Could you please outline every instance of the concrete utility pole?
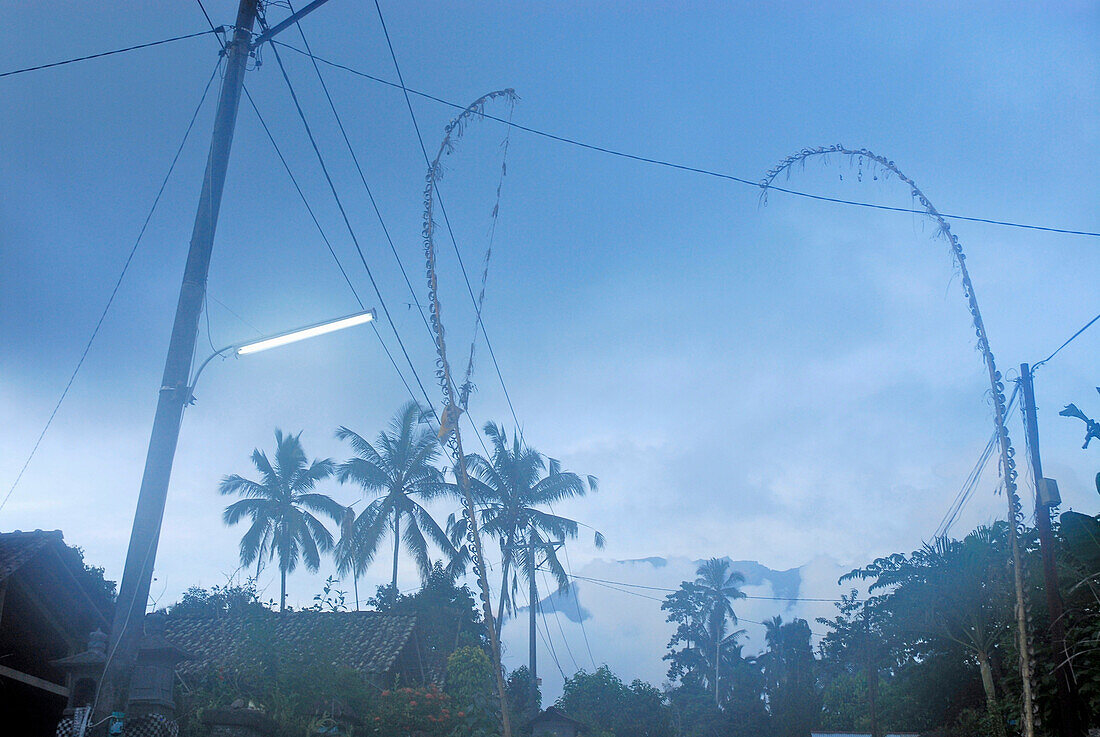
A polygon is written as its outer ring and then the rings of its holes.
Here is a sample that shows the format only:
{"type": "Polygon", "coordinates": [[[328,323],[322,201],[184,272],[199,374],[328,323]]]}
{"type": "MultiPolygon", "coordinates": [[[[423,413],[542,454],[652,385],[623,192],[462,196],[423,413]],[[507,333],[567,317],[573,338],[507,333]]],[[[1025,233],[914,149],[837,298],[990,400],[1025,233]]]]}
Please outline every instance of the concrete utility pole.
{"type": "Polygon", "coordinates": [[[530,684],[531,718],[537,716],[539,712],[538,695],[536,629],[537,585],[535,575],[535,565],[534,536],[529,532],[528,538],[529,576],[529,666],[531,683],[530,684]]]}
{"type": "Polygon", "coordinates": [[[1050,621],[1048,635],[1054,660],[1057,704],[1056,710],[1057,733],[1069,737],[1077,737],[1086,733],[1086,723],[1081,712],[1081,703],[1068,662],[1069,655],[1066,647],[1063,617],[1063,605],[1058,584],[1055,553],[1051,522],[1051,509],[1061,501],[1052,497],[1053,484],[1043,477],[1038,436],[1037,413],[1034,395],[1032,369],[1025,363],[1020,366],[1021,384],[1026,438],[1036,494],[1035,503],[1036,524],[1039,536],[1044,578],[1044,587],[1050,621]]]}
{"type": "Polygon", "coordinates": [[[189,399],[189,376],[205,292],[214,237],[257,10],[258,0],[240,0],[233,37],[226,47],[227,64],[217,109],[211,144],[183,278],[122,579],[110,636],[109,659],[100,688],[100,712],[97,719],[125,708],[132,668],[143,630],[145,611],[183,410],[189,399]]]}
{"type": "MultiPolygon", "coordinates": [[[[530,689],[530,696],[532,712],[532,718],[538,715],[540,710],[539,699],[539,683],[537,675],[537,644],[536,640],[537,632],[538,595],[535,574],[538,569],[536,565],[536,554],[533,534],[528,534],[528,549],[527,553],[530,573],[529,590],[529,667],[531,680],[530,689]]],[[[564,546],[564,541],[547,542],[549,550],[558,551],[564,546]]],[[[544,557],[543,564],[549,560],[549,551],[544,557]]]]}

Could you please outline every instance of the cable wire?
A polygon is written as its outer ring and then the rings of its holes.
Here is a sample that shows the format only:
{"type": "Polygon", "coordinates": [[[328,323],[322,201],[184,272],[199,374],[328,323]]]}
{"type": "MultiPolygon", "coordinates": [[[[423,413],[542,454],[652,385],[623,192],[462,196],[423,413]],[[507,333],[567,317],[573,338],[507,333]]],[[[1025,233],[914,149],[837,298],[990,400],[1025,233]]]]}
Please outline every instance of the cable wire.
{"type": "MultiPolygon", "coordinates": [[[[567,653],[573,664],[574,670],[581,670],[573,654],[562,626],[556,605],[552,600],[553,593],[548,593],[546,600],[550,600],[551,605],[555,621],[557,626],[567,653]]],[[[550,588],[544,571],[542,578],[547,591],[549,592],[550,588]]]]}
{"type": "Polygon", "coordinates": [[[549,628],[545,620],[545,614],[542,610],[537,601],[529,601],[527,606],[535,608],[536,616],[536,629],[543,640],[559,673],[564,681],[569,680],[561,665],[551,638],[549,628]],[[538,629],[538,615],[542,613],[542,626],[545,631],[545,635],[543,635],[543,631],[538,629]]]}
{"type": "Polygon", "coordinates": [[[78,374],[103,324],[159,203],[205,101],[211,86],[222,63],[220,57],[207,81],[199,102],[195,109],[147,214],[103,309],[59,398],[25,461],[0,505],[0,510],[3,510],[19,483],[59,410],[78,374]]]}
{"type": "Polygon", "coordinates": [[[403,342],[363,252],[351,223],[308,121],[276,47],[272,46],[272,50],[281,73],[290,93],[299,117],[303,124],[310,142],[343,220],[388,322],[423,396],[434,414],[435,410],[403,342]]]}
{"type": "MultiPolygon", "coordinates": [[[[615,585],[654,591],[669,592],[678,592],[679,588],[662,587],[624,582],[592,577],[586,577],[570,573],[569,578],[594,583],[615,585]]],[[[826,598],[804,597],[765,596],[744,594],[743,598],[757,600],[806,602],[833,603],[840,603],[842,599],[826,598]]],[[[539,568],[540,571],[547,571],[550,569],[539,568]]]]}
{"type": "Polygon", "coordinates": [[[1056,356],[1059,352],[1071,343],[1075,339],[1100,319],[1100,314],[1099,314],[1091,320],[1075,333],[1046,358],[1032,366],[1032,371],[1042,365],[1046,363],[1056,356]]]}
{"type": "MultiPolygon", "coordinates": [[[[309,55],[317,77],[362,184],[385,236],[386,240],[395,259],[428,333],[432,337],[432,331],[420,302],[408,276],[404,265],[399,255],[387,226],[383,218],[376,200],[366,178],[328,88],[317,61],[312,55],[310,46],[300,22],[294,21],[306,50],[309,55]]],[[[293,7],[288,4],[293,14],[293,7]]]]}
{"type": "MultiPolygon", "coordinates": [[[[594,581],[598,585],[622,593],[657,602],[664,603],[664,599],[662,599],[626,589],[621,589],[607,584],[594,581]]],[[[734,624],[744,622],[767,627],[766,623],[741,617],[740,615],[734,615],[734,624]]],[[[811,629],[811,634],[821,637],[824,635],[811,629]]],[[[841,600],[820,600],[827,601],[839,602],[841,600]]],[[[743,598],[755,598],[747,596],[743,598]]],[[[808,601],[817,601],[812,599],[808,601]]]]}
{"type": "Polygon", "coordinates": [[[9,71],[0,73],[0,78],[51,68],[104,57],[157,46],[201,36],[216,32],[216,29],[211,29],[161,40],[89,55],[9,71]]]}
{"type": "MultiPolygon", "coordinates": [[[[337,266],[344,280],[360,308],[365,310],[365,305],[360,297],[315,213],[299,184],[294,174],[246,86],[244,91],[252,109],[260,123],[290,179],[303,204],[306,208],[327,249],[337,266]]],[[[392,366],[414,402],[418,401],[414,393],[377,328],[373,320],[371,324],[377,338],[392,366]]],[[[429,400],[429,407],[434,415],[435,411],[429,400]]]]}
{"type": "MultiPolygon", "coordinates": [[[[639,162],[712,177],[735,182],[761,190],[777,191],[805,198],[832,203],[901,213],[927,215],[923,209],[898,207],[832,197],[771,185],[766,187],[760,182],[711,169],[686,165],[652,157],[634,154],[590,143],[527,126],[484,112],[484,117],[531,134],[577,147],[639,162]]],[[[945,218],[998,226],[1090,237],[1100,237],[1100,232],[1031,224],[957,214],[942,213],[945,218]]],[[[315,57],[317,61],[384,85],[405,90],[409,93],[457,109],[465,109],[463,105],[366,73],[348,66],[319,57],[315,57]]],[[[308,52],[278,41],[271,42],[308,57],[308,52]]]]}
{"type": "MultiPolygon", "coordinates": [[[[314,69],[335,119],[361,181],[371,203],[376,216],[384,233],[393,255],[397,263],[426,329],[429,337],[434,346],[434,335],[423,311],[423,307],[420,303],[415,290],[412,285],[404,265],[397,251],[392,238],[380,211],[380,209],[368,184],[361,166],[346,131],[331,95],[321,73],[316,59],[312,54],[307,38],[305,37],[304,30],[298,20],[295,24],[296,25],[307,50],[307,54],[313,62],[314,69]]],[[[490,456],[487,446],[471,416],[467,411],[466,415],[469,422],[473,425],[475,434],[487,458],[490,456]]],[[[383,340],[382,345],[399,376],[409,392],[415,402],[417,399],[410,389],[401,372],[385,344],[383,340]]],[[[354,293],[354,287],[351,287],[351,283],[337,256],[326,238],[325,239],[326,245],[339,266],[342,273],[354,293]]],[[[434,407],[431,401],[425,392],[425,399],[427,400],[429,408],[438,421],[438,416],[434,407]]],[[[280,157],[283,161],[284,166],[290,174],[290,171],[285,160],[280,153],[280,157]]],[[[274,146],[274,139],[268,130],[268,136],[274,146]]],[[[314,216],[314,221],[320,231],[321,227],[314,216]]],[[[377,326],[373,326],[381,342],[381,336],[377,331],[377,326]]],[[[300,188],[298,188],[299,195],[305,200],[300,188]]],[[[290,7],[288,1],[288,6],[292,13],[294,12],[292,7],[290,7]]],[[[201,0],[197,1],[202,9],[202,4],[201,0]]],[[[312,209],[309,213],[313,216],[312,209]]],[[[204,16],[206,10],[203,8],[204,16]]],[[[275,150],[279,151],[277,145],[275,150]]],[[[324,238],[323,229],[322,236],[324,238]]],[[[307,202],[307,209],[309,206],[307,202]]],[[[356,298],[358,301],[358,294],[356,298]]],[[[297,183],[295,185],[297,189],[297,183]]]]}
{"type": "MultiPolygon", "coordinates": [[[[577,593],[577,587],[571,585],[570,589],[573,595],[575,605],[586,649],[588,653],[593,669],[597,667],[587,635],[584,619],[577,593]]],[[[571,576],[571,564],[569,558],[568,549],[568,545],[561,545],[566,558],[566,574],[571,576]]]]}
{"type": "MultiPolygon", "coordinates": [[[[488,350],[512,416],[518,430],[522,428],[516,413],[481,315],[475,295],[444,204],[442,195],[437,182],[433,181],[437,200],[450,239],[452,243],[469,296],[477,314],[478,322],[488,350]]],[[[431,170],[431,163],[411,102],[408,89],[405,84],[390,36],[381,9],[379,0],[375,0],[375,5],[399,81],[426,166],[431,170]]]]}
{"type": "MultiPolygon", "coordinates": [[[[999,438],[996,432],[994,432],[975,465],[971,471],[933,535],[933,540],[944,537],[948,534],[962,510],[973,496],[985,467],[993,453],[999,438]]],[[[1018,397],[1019,387],[1018,382],[1014,387],[1007,404],[1005,412],[1006,416],[1010,413],[1018,397]]]]}

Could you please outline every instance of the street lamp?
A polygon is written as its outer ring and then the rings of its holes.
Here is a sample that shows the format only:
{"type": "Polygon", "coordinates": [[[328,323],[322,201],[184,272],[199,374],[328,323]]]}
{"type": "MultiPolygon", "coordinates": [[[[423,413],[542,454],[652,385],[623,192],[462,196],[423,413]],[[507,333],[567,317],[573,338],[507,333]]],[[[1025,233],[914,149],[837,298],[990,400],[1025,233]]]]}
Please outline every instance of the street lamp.
{"type": "Polygon", "coordinates": [[[190,382],[189,391],[189,401],[193,401],[193,391],[200,375],[209,362],[216,357],[230,354],[236,357],[251,354],[348,328],[372,322],[377,317],[373,308],[298,328],[246,342],[230,344],[215,351],[201,363],[190,382]]]}

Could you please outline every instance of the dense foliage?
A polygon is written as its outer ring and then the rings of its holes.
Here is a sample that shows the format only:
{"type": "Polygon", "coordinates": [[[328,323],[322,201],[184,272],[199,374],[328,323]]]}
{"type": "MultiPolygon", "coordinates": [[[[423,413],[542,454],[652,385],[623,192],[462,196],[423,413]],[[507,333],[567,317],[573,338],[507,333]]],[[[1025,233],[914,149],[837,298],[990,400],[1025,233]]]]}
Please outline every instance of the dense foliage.
{"type": "MultiPolygon", "coordinates": [[[[834,614],[816,622],[767,620],[764,652],[746,653],[736,611],[744,579],[725,558],[711,558],[664,600],[661,607],[675,630],[667,646],[667,681],[661,688],[636,680],[628,685],[605,665],[568,678],[555,707],[587,725],[591,737],[807,737],[812,731],[915,732],[931,737],[1010,737],[1020,733],[1021,685],[1016,645],[1010,527],[1004,522],[983,526],[957,540],[940,538],[914,551],[883,556],[841,578],[863,584],[838,600],[834,614]]],[[[417,500],[458,494],[437,463],[439,441],[422,423],[424,412],[409,402],[373,445],[344,427],[338,433],[356,453],[347,462],[307,461],[296,436],[279,435],[273,463],[258,449],[252,456],[261,481],[226,476],[221,491],[245,497],[227,509],[228,523],[248,515],[254,523],[240,544],[243,563],[278,557],[283,578],[301,559],[311,568],[331,549],[339,572],[352,575],[359,609],[357,580],[387,538],[393,547],[391,581],[366,602],[376,611],[415,616],[430,686],[402,685],[379,693],[355,674],[319,666],[332,642],[318,642],[307,662],[286,651],[258,626],[242,667],[187,686],[184,734],[203,709],[241,699],[266,710],[287,736],[342,722],[379,737],[489,737],[499,735],[502,714],[479,603],[456,579],[468,562],[466,518],[452,515],[445,534],[417,500]],[[377,495],[357,513],[312,488],[333,473],[377,495]],[[413,554],[424,586],[403,595],[395,584],[401,549],[413,554]],[[339,544],[312,511],[340,522],[339,544]],[[443,560],[430,561],[428,542],[443,553],[443,560]]],[[[1037,534],[1025,529],[1020,536],[1031,625],[1038,735],[1068,735],[1067,725],[1100,719],[1100,518],[1068,511],[1052,527],[1066,649],[1055,651],[1037,534]],[[1067,663],[1074,692],[1059,696],[1054,667],[1067,663]]],[[[498,627],[520,587],[543,569],[562,587],[570,578],[556,555],[561,543],[577,535],[579,522],[553,514],[550,504],[594,491],[596,481],[567,471],[491,422],[484,427],[493,449],[488,458],[468,456],[480,529],[501,545],[498,627]]],[[[265,608],[251,582],[188,591],[172,611],[211,616],[257,612],[265,608]]],[[[509,714],[515,737],[527,737],[542,700],[526,667],[505,674],[509,714]]],[[[310,608],[323,612],[347,610],[347,595],[331,577],[310,608]]]]}

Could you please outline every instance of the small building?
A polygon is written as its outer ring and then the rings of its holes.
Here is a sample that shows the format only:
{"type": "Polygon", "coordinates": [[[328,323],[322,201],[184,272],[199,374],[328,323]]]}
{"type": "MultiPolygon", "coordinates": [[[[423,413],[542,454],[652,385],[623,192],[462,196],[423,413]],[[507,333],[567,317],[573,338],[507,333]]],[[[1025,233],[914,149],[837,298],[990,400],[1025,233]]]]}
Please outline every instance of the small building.
{"type": "Polygon", "coordinates": [[[189,615],[167,616],[163,635],[167,642],[187,653],[190,659],[180,663],[175,670],[183,682],[216,671],[238,670],[277,648],[284,658],[308,660],[320,659],[334,667],[351,669],[382,689],[399,682],[405,685],[426,684],[438,678],[425,658],[414,616],[393,615],[375,612],[327,612],[305,611],[277,612],[262,610],[246,614],[201,616],[189,615]]]}
{"type": "Polygon", "coordinates": [[[578,737],[586,732],[586,725],[572,718],[554,706],[550,706],[539,714],[531,721],[531,737],[578,737]]]}
{"type": "Polygon", "coordinates": [[[85,650],[91,633],[96,630],[109,631],[113,607],[110,585],[87,569],[79,551],[66,545],[60,531],[27,531],[0,533],[0,712],[8,729],[27,737],[52,736],[67,704],[70,692],[65,670],[55,663],[85,650]]]}

